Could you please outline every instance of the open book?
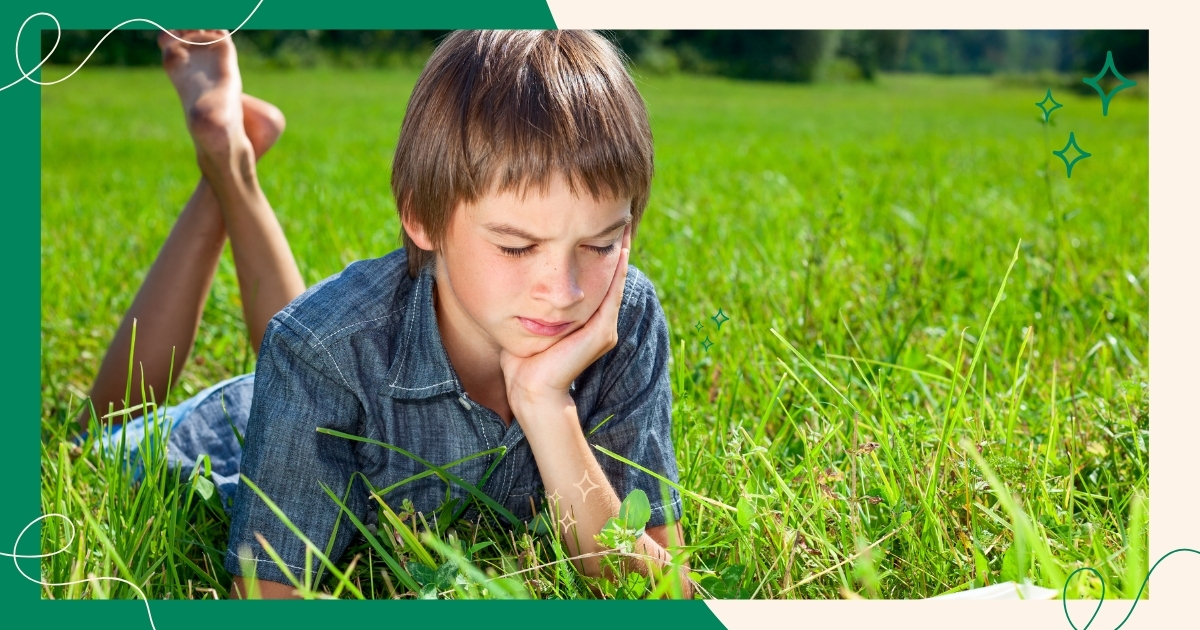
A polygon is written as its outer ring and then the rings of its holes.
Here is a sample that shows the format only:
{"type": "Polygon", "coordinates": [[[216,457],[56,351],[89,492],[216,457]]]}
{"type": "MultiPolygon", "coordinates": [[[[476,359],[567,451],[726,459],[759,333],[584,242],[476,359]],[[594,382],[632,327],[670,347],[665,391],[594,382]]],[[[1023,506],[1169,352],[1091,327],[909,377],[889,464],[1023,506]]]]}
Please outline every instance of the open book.
{"type": "Polygon", "coordinates": [[[1044,600],[1057,599],[1060,595],[1059,591],[1038,586],[1028,582],[1021,584],[1010,581],[983,587],[934,596],[928,599],[969,599],[992,600],[1020,599],[1031,600],[1044,600]]]}

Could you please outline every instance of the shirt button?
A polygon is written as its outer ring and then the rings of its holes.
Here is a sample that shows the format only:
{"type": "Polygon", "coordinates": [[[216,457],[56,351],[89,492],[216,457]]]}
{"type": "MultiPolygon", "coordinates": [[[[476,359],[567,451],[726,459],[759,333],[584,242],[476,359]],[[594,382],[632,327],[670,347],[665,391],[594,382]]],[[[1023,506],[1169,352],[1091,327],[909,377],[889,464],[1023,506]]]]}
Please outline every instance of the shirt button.
{"type": "Polygon", "coordinates": [[[471,410],[472,408],[470,403],[467,399],[465,395],[458,399],[461,405],[467,410],[471,410]]]}

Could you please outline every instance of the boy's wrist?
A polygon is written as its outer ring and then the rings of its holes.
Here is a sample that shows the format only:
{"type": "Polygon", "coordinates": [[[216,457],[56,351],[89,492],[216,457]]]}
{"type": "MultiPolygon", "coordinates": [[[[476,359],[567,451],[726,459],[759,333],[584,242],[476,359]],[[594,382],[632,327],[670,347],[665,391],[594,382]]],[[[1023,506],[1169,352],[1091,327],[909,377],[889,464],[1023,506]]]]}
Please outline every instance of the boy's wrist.
{"type": "Polygon", "coordinates": [[[560,390],[549,388],[532,390],[520,388],[514,388],[510,393],[510,404],[513,414],[524,427],[544,420],[564,416],[575,408],[575,403],[568,390],[560,390]]]}

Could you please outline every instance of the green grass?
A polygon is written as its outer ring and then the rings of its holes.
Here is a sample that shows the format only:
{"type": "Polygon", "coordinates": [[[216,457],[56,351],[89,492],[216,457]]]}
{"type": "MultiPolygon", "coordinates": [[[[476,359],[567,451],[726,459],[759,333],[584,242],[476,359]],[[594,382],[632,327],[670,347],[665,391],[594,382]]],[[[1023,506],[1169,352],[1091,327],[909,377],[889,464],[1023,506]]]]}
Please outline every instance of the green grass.
{"type": "MultiPolygon", "coordinates": [[[[711,596],[770,598],[917,598],[1025,576],[1054,589],[1075,569],[1090,565],[1122,598],[1135,596],[1147,569],[1148,415],[1148,101],[1121,94],[1103,118],[1098,98],[1064,92],[1047,128],[1035,106],[1045,90],[999,86],[985,78],[886,77],[877,85],[792,86],[685,77],[647,77],[640,83],[651,112],[658,160],[654,191],[630,259],[654,281],[672,331],[675,445],[684,493],[685,557],[711,596]],[[1076,164],[1071,179],[1050,151],[1064,146],[1069,131],[1092,156],[1076,164]],[[720,308],[730,319],[718,328],[710,318],[720,308]]],[[[70,551],[44,561],[48,582],[112,575],[140,584],[151,598],[226,597],[230,578],[221,565],[228,523],[220,509],[197,494],[203,482],[174,480],[161,461],[150,461],[146,483],[131,488],[122,469],[69,447],[70,424],[117,324],[199,176],[181,110],[162,71],[87,68],[63,84],[43,89],[42,308],[43,506],[80,524],[70,551]]],[[[388,188],[390,160],[414,71],[248,71],[245,90],[281,106],[289,129],[258,169],[308,283],[312,284],[359,258],[381,256],[397,246],[398,226],[388,188]]],[[[425,519],[393,504],[373,544],[359,545],[306,591],[346,597],[593,596],[554,538],[458,523],[449,531],[425,532],[425,519]],[[537,567],[480,590],[488,577],[537,567]]],[[[229,252],[225,252],[191,362],[170,396],[175,402],[223,378],[253,369],[229,252]]],[[[116,582],[94,582],[42,591],[53,598],[135,597],[134,589],[116,582]]],[[[1100,582],[1088,571],[1072,579],[1068,597],[1100,597],[1100,582]]],[[[41,529],[46,552],[63,547],[69,532],[51,519],[41,529]]],[[[639,596],[639,586],[627,577],[604,596],[639,596]]]]}

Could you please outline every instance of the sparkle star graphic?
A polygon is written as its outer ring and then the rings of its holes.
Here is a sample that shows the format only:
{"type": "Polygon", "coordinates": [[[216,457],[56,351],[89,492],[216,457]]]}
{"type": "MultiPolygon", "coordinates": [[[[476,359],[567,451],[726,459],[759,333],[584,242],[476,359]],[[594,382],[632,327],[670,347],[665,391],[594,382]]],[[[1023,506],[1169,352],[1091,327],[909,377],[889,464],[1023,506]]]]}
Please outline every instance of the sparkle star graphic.
{"type": "Polygon", "coordinates": [[[1066,165],[1067,177],[1070,179],[1074,163],[1093,155],[1081,149],[1076,142],[1073,132],[1071,132],[1067,145],[1061,150],[1051,152],[1062,159],[1066,165]],[[1079,155],[1068,161],[1066,154],[1073,146],[1079,155]]]}
{"type": "Polygon", "coordinates": [[[1063,105],[1056,102],[1051,95],[1051,90],[1048,89],[1045,97],[1042,101],[1035,103],[1043,112],[1045,122],[1049,122],[1050,114],[1057,109],[1063,107],[1063,105]],[[1054,104],[1048,110],[1044,104],[1048,101],[1054,104]]]}
{"type": "Polygon", "coordinates": [[[707,337],[703,340],[702,344],[705,350],[706,351],[714,344],[710,341],[708,336],[705,336],[707,337]]]}
{"type": "Polygon", "coordinates": [[[1107,51],[1106,60],[1102,69],[1095,77],[1083,78],[1082,82],[1092,87],[1100,94],[1102,101],[1102,107],[1103,115],[1107,116],[1109,105],[1111,100],[1116,93],[1124,89],[1136,85],[1136,82],[1128,79],[1121,75],[1115,67],[1113,60],[1111,51],[1107,51]],[[1109,70],[1120,82],[1112,91],[1106,94],[1100,86],[1099,81],[1109,70]]]}
{"type": "Polygon", "coordinates": [[[588,471],[585,470],[582,479],[574,485],[580,490],[584,502],[586,502],[586,497],[589,492],[600,487],[599,485],[594,483],[590,478],[588,471]],[[582,484],[586,481],[589,485],[586,491],[583,489],[582,484]]]}
{"type": "Polygon", "coordinates": [[[569,531],[569,528],[578,522],[573,518],[573,515],[568,514],[558,520],[560,525],[564,531],[569,531]]]}
{"type": "Polygon", "coordinates": [[[551,510],[557,513],[562,497],[556,489],[552,494],[547,496],[549,506],[551,510]]]}
{"type": "Polygon", "coordinates": [[[723,310],[719,308],[717,315],[710,317],[712,319],[716,322],[718,330],[723,322],[728,321],[728,317],[724,315],[723,310]]]}
{"type": "Polygon", "coordinates": [[[698,321],[694,329],[698,332],[702,327],[703,329],[703,324],[699,322],[698,321]]]}

